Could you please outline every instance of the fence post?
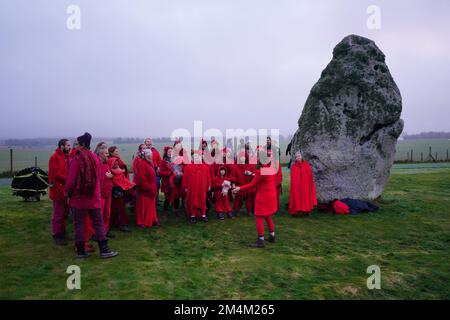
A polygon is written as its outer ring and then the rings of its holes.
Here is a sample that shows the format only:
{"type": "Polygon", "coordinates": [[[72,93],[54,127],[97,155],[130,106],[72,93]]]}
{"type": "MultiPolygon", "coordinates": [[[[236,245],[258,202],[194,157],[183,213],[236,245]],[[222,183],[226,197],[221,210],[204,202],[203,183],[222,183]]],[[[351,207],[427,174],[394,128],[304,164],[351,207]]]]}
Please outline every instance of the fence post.
{"type": "Polygon", "coordinates": [[[411,162],[415,161],[413,159],[413,149],[411,149],[411,162]]]}
{"type": "Polygon", "coordinates": [[[35,156],[35,167],[37,167],[37,156],[35,156]]]}
{"type": "Polygon", "coordinates": [[[421,152],[421,162],[423,162],[423,152],[421,152]]]}
{"type": "Polygon", "coordinates": [[[13,170],[14,172],[13,167],[13,150],[11,147],[10,152],[10,170],[12,176],[13,174],[13,170]]]}

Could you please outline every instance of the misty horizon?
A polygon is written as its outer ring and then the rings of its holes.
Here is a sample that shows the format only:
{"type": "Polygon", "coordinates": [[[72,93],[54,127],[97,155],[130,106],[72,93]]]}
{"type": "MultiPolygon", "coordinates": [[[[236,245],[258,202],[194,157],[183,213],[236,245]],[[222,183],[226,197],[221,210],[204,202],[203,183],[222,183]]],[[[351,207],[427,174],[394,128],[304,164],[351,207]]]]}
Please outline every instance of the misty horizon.
{"type": "Polygon", "coordinates": [[[386,63],[402,94],[404,130],[408,134],[432,131],[450,131],[450,96],[447,88],[450,81],[450,42],[446,41],[450,32],[450,3],[444,0],[428,1],[377,1],[381,11],[381,29],[371,31],[366,24],[369,14],[365,11],[373,2],[351,0],[314,2],[285,0],[274,3],[270,1],[132,1],[111,3],[107,1],[49,1],[5,0],[0,13],[0,37],[2,41],[0,55],[0,105],[3,115],[0,121],[0,139],[46,138],[75,137],[87,131],[95,137],[169,137],[175,128],[193,129],[194,120],[203,120],[204,129],[253,128],[279,129],[282,136],[296,133],[298,119],[311,89],[332,57],[333,48],[347,35],[356,34],[373,40],[386,56],[386,63]],[[77,4],[81,10],[81,29],[69,30],[66,25],[68,5],[77,4]]]}

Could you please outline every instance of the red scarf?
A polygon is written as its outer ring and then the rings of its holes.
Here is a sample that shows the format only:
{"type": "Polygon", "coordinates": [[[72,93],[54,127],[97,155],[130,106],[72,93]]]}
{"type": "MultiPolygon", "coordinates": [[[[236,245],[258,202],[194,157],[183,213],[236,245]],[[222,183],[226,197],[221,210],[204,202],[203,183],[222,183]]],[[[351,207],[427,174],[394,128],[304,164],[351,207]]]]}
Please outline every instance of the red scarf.
{"type": "Polygon", "coordinates": [[[80,163],[79,172],[77,178],[77,184],[76,188],[80,191],[81,194],[89,196],[92,195],[95,190],[97,180],[96,169],[96,160],[94,154],[88,150],[78,151],[77,155],[79,158],[80,163]]]}

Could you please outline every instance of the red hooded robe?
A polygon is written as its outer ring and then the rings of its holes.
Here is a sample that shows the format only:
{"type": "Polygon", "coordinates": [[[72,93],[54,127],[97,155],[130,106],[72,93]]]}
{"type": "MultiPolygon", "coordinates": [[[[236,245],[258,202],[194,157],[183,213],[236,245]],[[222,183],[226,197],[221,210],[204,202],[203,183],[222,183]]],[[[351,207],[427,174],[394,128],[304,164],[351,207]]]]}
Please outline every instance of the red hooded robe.
{"type": "Polygon", "coordinates": [[[312,171],[310,166],[307,161],[295,162],[291,167],[290,193],[289,204],[289,213],[293,215],[301,213],[309,213],[317,205],[316,190],[314,183],[312,171]]]}

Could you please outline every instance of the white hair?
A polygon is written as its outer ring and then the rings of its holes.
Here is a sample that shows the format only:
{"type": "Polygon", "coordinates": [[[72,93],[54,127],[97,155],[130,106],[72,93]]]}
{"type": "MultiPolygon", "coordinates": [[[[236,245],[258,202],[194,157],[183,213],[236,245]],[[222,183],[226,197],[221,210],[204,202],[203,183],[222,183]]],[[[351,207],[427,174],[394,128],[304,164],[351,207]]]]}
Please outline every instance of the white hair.
{"type": "Polygon", "coordinates": [[[144,158],[149,159],[151,159],[153,154],[152,155],[152,151],[149,149],[145,149],[143,150],[144,156],[144,158]]]}

